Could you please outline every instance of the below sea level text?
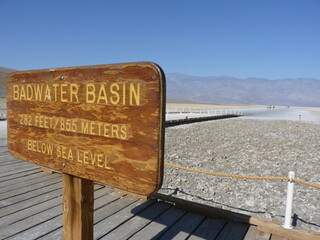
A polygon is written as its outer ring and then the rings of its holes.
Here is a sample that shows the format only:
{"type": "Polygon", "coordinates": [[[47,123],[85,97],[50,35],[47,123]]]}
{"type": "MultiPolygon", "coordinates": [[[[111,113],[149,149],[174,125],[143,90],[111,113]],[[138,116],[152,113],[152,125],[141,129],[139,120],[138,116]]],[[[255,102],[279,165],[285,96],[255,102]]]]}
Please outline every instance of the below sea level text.
{"type": "Polygon", "coordinates": [[[28,151],[39,153],[49,156],[54,156],[61,159],[67,160],[66,162],[70,161],[74,161],[81,164],[90,165],[97,167],[111,170],[113,169],[109,164],[108,156],[102,153],[98,153],[86,150],[82,150],[54,144],[30,139],[27,139],[27,147],[28,151]]]}

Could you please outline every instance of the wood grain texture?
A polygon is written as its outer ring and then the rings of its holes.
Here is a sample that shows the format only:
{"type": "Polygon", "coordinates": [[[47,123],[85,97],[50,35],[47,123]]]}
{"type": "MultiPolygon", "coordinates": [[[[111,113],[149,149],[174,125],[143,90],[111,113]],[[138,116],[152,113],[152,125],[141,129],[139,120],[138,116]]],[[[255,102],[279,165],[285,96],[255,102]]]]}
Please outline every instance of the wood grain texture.
{"type": "Polygon", "coordinates": [[[10,152],[14,157],[44,166],[61,172],[102,183],[127,191],[143,195],[150,195],[158,190],[162,184],[163,174],[163,166],[165,95],[165,77],[160,67],[155,64],[147,62],[135,63],[104,65],[16,72],[11,75],[7,83],[8,141],[8,147],[10,152]]]}
{"type": "Polygon", "coordinates": [[[93,240],[93,222],[94,188],[94,182],[90,180],[80,178],[72,176],[64,173],[62,177],[63,181],[63,235],[64,239],[93,240]]]}

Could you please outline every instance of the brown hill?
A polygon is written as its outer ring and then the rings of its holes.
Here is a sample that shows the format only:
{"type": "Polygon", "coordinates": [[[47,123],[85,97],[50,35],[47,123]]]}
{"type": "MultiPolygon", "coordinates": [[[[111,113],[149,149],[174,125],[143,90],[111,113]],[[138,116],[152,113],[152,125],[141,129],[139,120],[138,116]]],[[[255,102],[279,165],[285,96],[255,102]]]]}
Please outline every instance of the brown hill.
{"type": "Polygon", "coordinates": [[[0,98],[5,98],[6,96],[6,80],[10,73],[14,72],[17,70],[1,67],[0,68],[0,98]]]}

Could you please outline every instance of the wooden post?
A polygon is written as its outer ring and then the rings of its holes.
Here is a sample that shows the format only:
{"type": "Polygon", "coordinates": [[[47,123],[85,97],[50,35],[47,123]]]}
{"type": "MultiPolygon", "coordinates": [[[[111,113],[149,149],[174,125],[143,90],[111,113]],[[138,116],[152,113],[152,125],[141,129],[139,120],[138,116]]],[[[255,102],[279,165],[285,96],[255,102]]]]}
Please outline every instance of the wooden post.
{"type": "Polygon", "coordinates": [[[63,182],[63,239],[68,240],[93,240],[93,216],[94,194],[94,181],[84,179],[70,175],[66,174],[62,174],[63,182]]]}

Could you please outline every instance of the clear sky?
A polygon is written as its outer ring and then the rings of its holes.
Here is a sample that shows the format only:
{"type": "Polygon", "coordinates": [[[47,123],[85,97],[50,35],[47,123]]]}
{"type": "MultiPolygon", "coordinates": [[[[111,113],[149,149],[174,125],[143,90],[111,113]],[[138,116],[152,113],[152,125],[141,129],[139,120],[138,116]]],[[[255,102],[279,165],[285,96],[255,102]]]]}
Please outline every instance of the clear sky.
{"type": "Polygon", "coordinates": [[[116,63],[138,61],[150,61],[158,63],[166,73],[178,72],[192,75],[207,76],[217,76],[224,75],[242,78],[255,77],[274,79],[290,77],[320,78],[320,0],[223,0],[217,1],[193,0],[73,0],[0,0],[0,66],[20,70],[25,70],[116,63]]]}

